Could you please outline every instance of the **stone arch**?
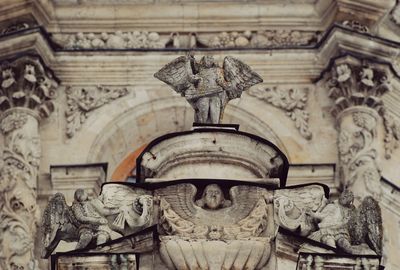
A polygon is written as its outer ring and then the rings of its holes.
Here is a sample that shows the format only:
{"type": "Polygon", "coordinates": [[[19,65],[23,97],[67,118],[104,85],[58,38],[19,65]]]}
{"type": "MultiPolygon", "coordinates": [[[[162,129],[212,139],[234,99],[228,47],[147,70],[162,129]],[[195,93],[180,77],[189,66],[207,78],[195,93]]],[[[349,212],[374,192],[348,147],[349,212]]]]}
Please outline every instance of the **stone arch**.
{"type": "MultiPolygon", "coordinates": [[[[154,139],[167,133],[182,131],[191,129],[193,120],[193,113],[192,109],[182,97],[174,96],[169,96],[148,101],[121,111],[118,116],[111,119],[107,125],[97,135],[90,148],[87,159],[87,163],[108,162],[109,176],[113,175],[116,168],[122,163],[132,158],[133,153],[154,139]],[[110,158],[104,161],[104,157],[110,158]]],[[[224,119],[224,123],[232,123],[240,125],[240,130],[258,135],[267,139],[280,148],[289,158],[287,150],[277,134],[273,131],[267,123],[250,112],[236,105],[229,104],[225,112],[224,119]]]]}

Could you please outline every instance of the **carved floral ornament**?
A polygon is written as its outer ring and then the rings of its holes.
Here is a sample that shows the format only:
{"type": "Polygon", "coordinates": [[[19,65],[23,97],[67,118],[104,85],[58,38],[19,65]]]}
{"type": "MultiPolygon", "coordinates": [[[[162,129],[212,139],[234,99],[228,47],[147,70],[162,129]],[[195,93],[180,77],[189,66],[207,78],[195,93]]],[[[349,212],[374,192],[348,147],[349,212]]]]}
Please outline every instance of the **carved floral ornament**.
{"type": "Polygon", "coordinates": [[[236,31],[231,32],[209,33],[180,33],[176,32],[168,33],[164,33],[141,31],[137,31],[127,32],[117,31],[113,33],[79,33],[68,35],[54,34],[54,41],[65,49],[77,50],[116,49],[138,49],[143,48],[152,49],[175,48],[263,48],[303,46],[314,45],[320,40],[320,33],[312,31],[302,31],[282,29],[276,30],[254,31],[247,30],[242,32],[236,31]]]}
{"type": "Polygon", "coordinates": [[[35,57],[26,56],[10,62],[5,61],[1,63],[0,92],[0,111],[4,112],[11,108],[25,108],[36,113],[41,117],[48,117],[54,109],[54,105],[52,101],[55,97],[56,91],[58,84],[52,73],[44,68],[39,59],[35,57]]]}
{"type": "Polygon", "coordinates": [[[75,134],[82,126],[83,124],[93,111],[114,100],[124,96],[129,93],[126,87],[105,86],[101,86],[91,87],[89,86],[84,88],[80,87],[66,87],[67,101],[67,110],[65,114],[67,122],[67,126],[66,135],[71,139],[75,134]]]}
{"type": "Polygon", "coordinates": [[[253,96],[270,104],[277,108],[281,109],[285,111],[287,116],[295,122],[295,126],[303,137],[308,140],[312,140],[312,132],[310,131],[308,122],[309,118],[309,112],[306,110],[307,96],[308,89],[287,88],[277,87],[275,86],[271,88],[267,87],[259,88],[251,88],[247,93],[251,96],[253,96]]]}

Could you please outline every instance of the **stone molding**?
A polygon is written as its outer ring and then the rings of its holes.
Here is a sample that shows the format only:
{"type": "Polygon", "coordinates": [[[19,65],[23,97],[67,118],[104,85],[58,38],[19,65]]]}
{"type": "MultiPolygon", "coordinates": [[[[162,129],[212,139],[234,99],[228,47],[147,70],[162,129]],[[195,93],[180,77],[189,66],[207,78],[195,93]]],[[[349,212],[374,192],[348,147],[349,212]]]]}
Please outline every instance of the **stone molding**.
{"type": "Polygon", "coordinates": [[[34,240],[39,219],[39,210],[36,203],[37,173],[41,157],[41,144],[39,132],[39,121],[44,117],[48,117],[54,109],[53,98],[54,100],[57,82],[53,77],[51,72],[43,65],[38,57],[25,56],[12,60],[2,62],[1,75],[0,102],[1,118],[0,129],[4,137],[3,165],[0,170],[0,255],[0,265],[2,269],[38,269],[38,263],[34,255],[34,240]]]}
{"type": "Polygon", "coordinates": [[[67,103],[67,109],[65,113],[67,123],[67,127],[66,132],[67,137],[72,138],[81,127],[92,112],[110,102],[126,95],[129,93],[128,89],[126,87],[104,86],[99,85],[95,87],[66,87],[67,103]]]}
{"type": "Polygon", "coordinates": [[[86,50],[109,49],[153,49],[176,48],[265,48],[314,46],[320,40],[321,36],[319,31],[303,31],[283,29],[277,30],[251,31],[250,30],[213,33],[193,32],[171,32],[173,33],[157,32],[137,31],[127,32],[117,31],[113,33],[95,33],[57,34],[53,35],[53,41],[65,49],[70,50],[86,50]]]}
{"type": "Polygon", "coordinates": [[[295,122],[295,126],[298,130],[301,136],[308,140],[312,140],[312,132],[310,131],[308,122],[309,118],[309,113],[306,109],[306,105],[308,97],[307,94],[308,89],[286,88],[275,86],[271,88],[266,87],[262,88],[258,88],[254,87],[250,89],[247,93],[251,96],[253,96],[270,104],[279,109],[285,111],[288,117],[295,122]]]}

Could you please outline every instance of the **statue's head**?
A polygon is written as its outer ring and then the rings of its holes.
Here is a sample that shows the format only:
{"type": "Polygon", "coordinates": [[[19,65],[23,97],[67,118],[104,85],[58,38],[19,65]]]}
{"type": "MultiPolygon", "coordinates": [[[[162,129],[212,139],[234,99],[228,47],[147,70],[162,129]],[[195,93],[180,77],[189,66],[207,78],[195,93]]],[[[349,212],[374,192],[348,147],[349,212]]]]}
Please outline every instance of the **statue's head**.
{"type": "Polygon", "coordinates": [[[218,66],[213,57],[214,56],[203,56],[200,61],[200,63],[201,67],[205,68],[209,68],[216,67],[218,66]]]}
{"type": "Polygon", "coordinates": [[[88,200],[88,196],[84,189],[77,189],[74,194],[74,197],[75,201],[79,202],[83,202],[88,200]]]}
{"type": "Polygon", "coordinates": [[[223,193],[221,189],[218,185],[214,184],[209,184],[205,189],[202,197],[204,201],[204,204],[207,208],[212,209],[216,209],[222,206],[224,202],[224,197],[223,193]]]}
{"type": "Polygon", "coordinates": [[[339,203],[344,206],[348,206],[347,207],[351,206],[354,200],[354,196],[352,191],[345,189],[341,194],[339,197],[339,203]]]}

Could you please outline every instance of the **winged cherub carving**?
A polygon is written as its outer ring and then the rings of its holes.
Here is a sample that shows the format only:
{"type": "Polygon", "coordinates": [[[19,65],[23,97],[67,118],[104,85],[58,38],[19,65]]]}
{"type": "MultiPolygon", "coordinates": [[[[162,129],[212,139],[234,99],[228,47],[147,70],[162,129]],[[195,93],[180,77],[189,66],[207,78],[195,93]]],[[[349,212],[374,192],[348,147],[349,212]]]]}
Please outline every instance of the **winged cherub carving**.
{"type": "Polygon", "coordinates": [[[378,202],[370,196],[365,197],[358,209],[353,206],[354,195],[351,191],[345,190],[341,194],[338,200],[332,203],[328,204],[320,211],[307,213],[317,222],[319,230],[316,231],[309,236],[311,239],[319,241],[333,247],[337,247],[351,254],[371,254],[375,253],[381,256],[382,248],[382,236],[383,238],[381,211],[378,202]]]}
{"type": "Polygon", "coordinates": [[[199,62],[196,61],[193,55],[189,54],[188,55],[179,57],[166,65],[156,73],[154,75],[155,77],[169,85],[178,93],[185,97],[195,111],[194,122],[201,123],[208,123],[217,124],[221,122],[225,106],[230,100],[241,97],[242,92],[254,85],[263,82],[262,78],[247,65],[235,58],[228,56],[224,58],[223,67],[221,68],[212,56],[203,56],[199,62]]]}
{"type": "Polygon", "coordinates": [[[87,194],[83,189],[79,189],[75,192],[73,205],[68,207],[63,194],[59,193],[52,197],[45,209],[42,221],[43,234],[42,238],[43,244],[43,249],[42,256],[45,258],[51,254],[61,240],[68,242],[77,242],[76,249],[84,248],[92,243],[97,244],[101,244],[109,240],[112,234],[126,235],[138,231],[151,223],[152,205],[152,197],[139,190],[133,190],[126,186],[115,184],[104,185],[101,196],[89,200],[87,194]]]}

